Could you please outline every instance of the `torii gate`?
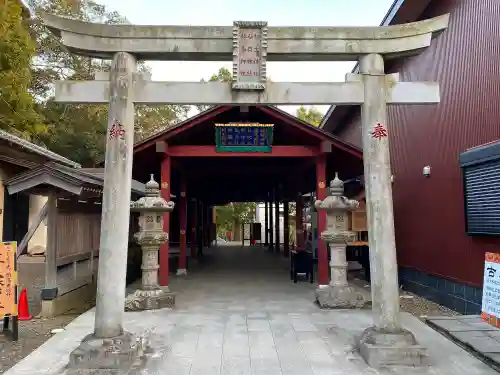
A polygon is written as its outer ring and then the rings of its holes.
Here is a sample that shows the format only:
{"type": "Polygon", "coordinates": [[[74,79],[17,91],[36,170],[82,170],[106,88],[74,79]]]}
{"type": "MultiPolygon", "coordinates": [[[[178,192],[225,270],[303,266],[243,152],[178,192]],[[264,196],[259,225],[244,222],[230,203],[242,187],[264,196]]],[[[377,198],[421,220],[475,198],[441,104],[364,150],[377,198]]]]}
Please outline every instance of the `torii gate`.
{"type": "MultiPolygon", "coordinates": [[[[125,284],[134,126],[134,104],[282,105],[286,104],[361,105],[364,161],[372,284],[373,307],[375,314],[374,326],[364,332],[358,343],[360,352],[370,365],[399,364],[420,364],[423,353],[413,335],[402,328],[399,317],[399,304],[388,135],[386,124],[386,104],[427,104],[439,102],[439,84],[430,82],[400,82],[398,74],[384,74],[384,60],[417,53],[430,45],[432,37],[447,28],[449,15],[408,24],[383,27],[268,27],[266,22],[235,22],[233,26],[147,26],[94,24],[43,14],[43,21],[71,52],[96,58],[112,59],[111,74],[97,74],[93,82],[58,82],[56,86],[56,101],[70,103],[109,103],[109,113],[105,165],[105,178],[100,245],[99,273],[94,334],[85,339],[72,356],[79,366],[93,367],[102,357],[88,358],[90,346],[98,344],[104,349],[113,338],[115,355],[131,354],[130,344],[131,334],[124,333],[122,325],[125,295],[125,284]],[[135,74],[137,60],[216,61],[233,61],[233,82],[151,82],[147,76],[135,74]],[[266,61],[338,61],[359,60],[360,74],[348,74],[344,83],[288,83],[266,82],[266,61]]],[[[325,199],[326,190],[323,182],[317,189],[318,199],[325,199]]]]}

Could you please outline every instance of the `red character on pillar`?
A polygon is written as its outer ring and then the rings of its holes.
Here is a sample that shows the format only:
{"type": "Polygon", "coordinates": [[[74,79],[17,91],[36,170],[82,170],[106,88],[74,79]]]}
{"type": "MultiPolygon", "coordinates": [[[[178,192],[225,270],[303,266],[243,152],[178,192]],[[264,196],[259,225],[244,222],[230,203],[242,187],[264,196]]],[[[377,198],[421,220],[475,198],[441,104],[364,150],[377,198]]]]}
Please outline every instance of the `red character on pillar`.
{"type": "Polygon", "coordinates": [[[374,125],[374,130],[369,134],[371,134],[373,138],[379,139],[387,137],[388,133],[387,134],[387,129],[381,124],[380,123],[376,123],[375,127],[374,125]]]}

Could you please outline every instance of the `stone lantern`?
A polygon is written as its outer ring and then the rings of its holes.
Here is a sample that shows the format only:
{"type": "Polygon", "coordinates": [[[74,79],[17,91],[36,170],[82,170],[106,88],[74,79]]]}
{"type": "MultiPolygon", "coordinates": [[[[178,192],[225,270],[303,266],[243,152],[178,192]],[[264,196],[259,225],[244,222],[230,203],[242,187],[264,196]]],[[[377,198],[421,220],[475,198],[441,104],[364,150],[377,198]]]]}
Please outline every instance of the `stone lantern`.
{"type": "Polygon", "coordinates": [[[160,287],[158,278],[159,262],[159,249],[161,244],[167,243],[169,238],[168,233],[163,231],[163,214],[166,212],[172,212],[175,204],[171,201],[167,201],[161,197],[159,184],[154,179],[151,173],[151,180],[145,184],[145,196],[134,202],[131,202],[131,212],[139,212],[139,231],[133,236],[141,247],[142,251],[142,280],[140,288],[127,298],[125,307],[127,311],[131,311],[157,309],[168,307],[172,307],[175,303],[175,295],[166,287],[160,287]]]}
{"type": "Polygon", "coordinates": [[[355,239],[355,233],[348,230],[348,212],[355,210],[359,207],[358,201],[349,199],[343,196],[344,190],[344,183],[338,177],[337,173],[334,179],[330,182],[329,195],[322,201],[318,199],[315,203],[315,207],[319,210],[325,210],[327,215],[326,230],[321,233],[321,239],[326,242],[330,250],[330,264],[331,279],[328,286],[318,288],[316,292],[316,299],[320,306],[324,308],[358,308],[363,307],[365,300],[364,296],[353,287],[348,284],[347,279],[347,270],[346,249],[347,243],[355,239]]]}

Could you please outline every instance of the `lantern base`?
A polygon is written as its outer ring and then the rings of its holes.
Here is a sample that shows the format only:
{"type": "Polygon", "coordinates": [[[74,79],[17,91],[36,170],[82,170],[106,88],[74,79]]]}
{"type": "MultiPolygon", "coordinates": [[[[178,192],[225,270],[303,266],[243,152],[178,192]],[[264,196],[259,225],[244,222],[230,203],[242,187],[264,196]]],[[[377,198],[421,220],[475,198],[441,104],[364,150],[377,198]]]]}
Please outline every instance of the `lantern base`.
{"type": "Polygon", "coordinates": [[[361,308],[364,306],[367,301],[364,295],[358,291],[353,287],[349,285],[340,286],[332,285],[316,289],[316,301],[321,308],[328,309],[338,309],[361,308]]]}
{"type": "Polygon", "coordinates": [[[160,288],[152,290],[137,290],[132,294],[127,297],[125,304],[125,311],[139,311],[159,309],[168,308],[173,308],[175,304],[175,294],[168,289],[168,288],[160,288]]]}

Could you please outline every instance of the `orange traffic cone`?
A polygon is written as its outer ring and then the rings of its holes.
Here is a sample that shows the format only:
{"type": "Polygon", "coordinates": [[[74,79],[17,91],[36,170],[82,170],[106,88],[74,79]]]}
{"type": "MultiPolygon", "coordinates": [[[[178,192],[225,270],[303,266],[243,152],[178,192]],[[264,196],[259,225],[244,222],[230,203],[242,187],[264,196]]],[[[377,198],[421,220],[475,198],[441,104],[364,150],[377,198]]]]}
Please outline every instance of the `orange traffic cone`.
{"type": "Polygon", "coordinates": [[[32,318],[33,317],[29,314],[29,310],[26,287],[21,292],[19,299],[18,308],[18,320],[22,321],[31,320],[32,318]]]}

